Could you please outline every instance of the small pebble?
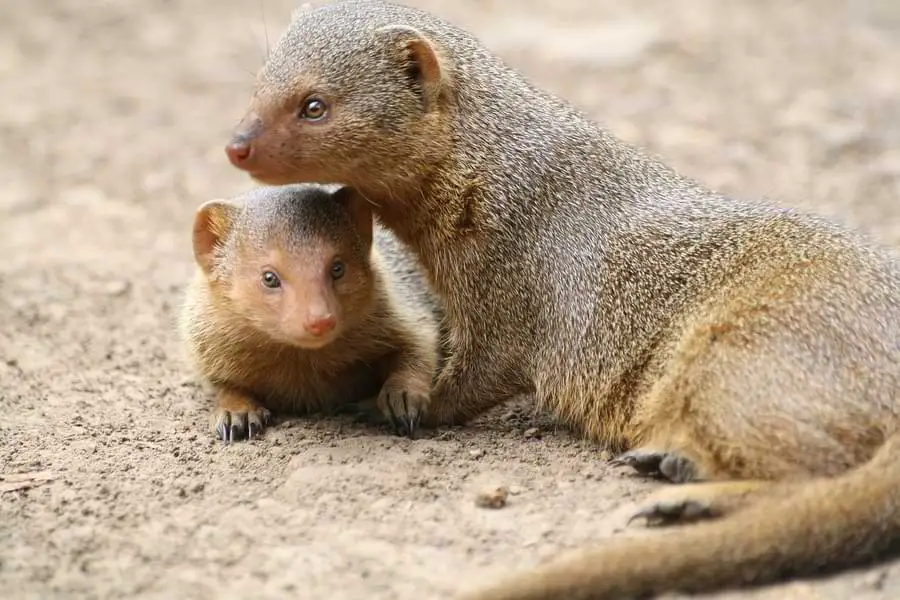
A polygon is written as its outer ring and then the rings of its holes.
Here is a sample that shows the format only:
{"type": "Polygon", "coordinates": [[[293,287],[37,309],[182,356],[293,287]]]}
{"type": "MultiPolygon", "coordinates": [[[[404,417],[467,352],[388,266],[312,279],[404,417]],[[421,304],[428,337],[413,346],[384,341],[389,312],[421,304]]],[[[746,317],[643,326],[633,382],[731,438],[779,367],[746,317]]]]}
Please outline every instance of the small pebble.
{"type": "Polygon", "coordinates": [[[880,570],[876,570],[865,575],[859,583],[859,587],[877,590],[883,589],[885,581],[887,578],[887,572],[880,570]]]}
{"type": "Polygon", "coordinates": [[[104,286],[104,290],[107,295],[115,297],[121,296],[127,293],[131,288],[130,282],[122,280],[110,281],[104,286]]]}
{"type": "Polygon", "coordinates": [[[474,459],[478,459],[484,456],[486,452],[482,449],[474,449],[469,451],[470,456],[474,459]]]}
{"type": "Polygon", "coordinates": [[[541,439],[542,435],[541,431],[537,427],[526,429],[523,435],[526,439],[541,439]]]}
{"type": "Polygon", "coordinates": [[[507,488],[501,486],[493,489],[481,492],[475,497],[475,505],[481,508],[498,509],[503,508],[506,504],[507,498],[509,493],[507,488]]]}

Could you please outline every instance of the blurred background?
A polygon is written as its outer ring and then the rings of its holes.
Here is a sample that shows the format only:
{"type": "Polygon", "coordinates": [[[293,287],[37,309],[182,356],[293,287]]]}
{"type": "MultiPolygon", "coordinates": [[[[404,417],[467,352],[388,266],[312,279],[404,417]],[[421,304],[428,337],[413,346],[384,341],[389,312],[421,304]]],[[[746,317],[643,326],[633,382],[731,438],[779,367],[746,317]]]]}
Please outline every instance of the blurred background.
{"type": "MultiPolygon", "coordinates": [[[[217,597],[390,598],[449,597],[461,581],[473,583],[609,536],[642,533],[621,530],[629,507],[653,486],[606,469],[597,450],[519,406],[508,407],[466,430],[446,431],[414,443],[332,421],[293,421],[276,427],[260,442],[224,448],[212,440],[205,421],[208,404],[184,367],[173,328],[183,285],[193,272],[189,232],[194,209],[205,200],[236,193],[253,183],[226,163],[222,145],[244,109],[267,44],[275,44],[297,3],[285,0],[43,0],[10,2],[0,5],[0,408],[0,587],[8,598],[217,597]],[[508,485],[513,493],[506,509],[488,512],[473,506],[473,493],[490,485],[508,485]]],[[[900,3],[893,0],[696,0],[592,1],[408,0],[471,30],[514,67],[579,106],[621,137],[653,152],[681,171],[723,192],[812,209],[865,230],[884,243],[900,247],[900,3]]],[[[900,567],[895,565],[820,583],[799,583],[722,598],[900,598],[900,567]]]]}

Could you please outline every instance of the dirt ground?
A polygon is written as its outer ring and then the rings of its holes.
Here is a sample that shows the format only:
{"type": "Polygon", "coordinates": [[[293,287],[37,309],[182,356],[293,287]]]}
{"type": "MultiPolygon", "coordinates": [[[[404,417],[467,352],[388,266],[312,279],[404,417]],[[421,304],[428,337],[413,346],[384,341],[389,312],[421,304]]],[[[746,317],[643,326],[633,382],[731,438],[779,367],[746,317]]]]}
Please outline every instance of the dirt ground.
{"type": "MultiPolygon", "coordinates": [[[[0,150],[0,426],[0,587],[5,598],[235,598],[376,599],[451,598],[454,591],[616,535],[641,535],[640,526],[624,527],[628,511],[655,486],[605,466],[600,450],[560,429],[524,404],[506,407],[467,428],[435,432],[413,442],[338,420],[289,420],[276,425],[262,440],[228,446],[214,441],[206,423],[209,401],[191,381],[173,328],[183,286],[191,273],[190,223],[197,204],[253,185],[225,161],[222,144],[244,108],[267,42],[284,31],[293,0],[44,0],[3,4],[0,14],[0,150]],[[485,511],[472,502],[479,489],[506,485],[513,491],[506,509],[485,511]]],[[[900,6],[890,0],[849,1],[700,0],[625,2],[602,0],[560,2],[460,0],[453,3],[417,1],[478,33],[487,44],[541,84],[578,103],[619,135],[663,156],[678,169],[724,191],[815,209],[865,229],[885,243],[900,245],[900,6]]],[[[862,573],[716,597],[725,598],[899,598],[899,562],[862,573]]]]}

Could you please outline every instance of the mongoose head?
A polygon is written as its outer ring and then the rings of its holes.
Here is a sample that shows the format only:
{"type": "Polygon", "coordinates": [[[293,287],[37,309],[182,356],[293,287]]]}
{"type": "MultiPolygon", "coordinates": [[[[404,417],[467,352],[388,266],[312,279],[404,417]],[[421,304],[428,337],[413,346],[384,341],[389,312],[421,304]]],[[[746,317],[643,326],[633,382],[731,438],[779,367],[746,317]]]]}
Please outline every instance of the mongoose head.
{"type": "Polygon", "coordinates": [[[373,274],[369,260],[373,233],[372,215],[365,201],[348,186],[332,191],[322,186],[295,185],[278,188],[258,188],[233,199],[207,201],[196,211],[193,233],[193,249],[196,262],[206,276],[213,298],[239,321],[277,342],[307,349],[322,348],[336,339],[355,321],[365,317],[373,296],[373,274]]]}
{"type": "Polygon", "coordinates": [[[342,182],[357,186],[362,192],[391,193],[428,175],[422,171],[439,163],[450,148],[434,141],[448,136],[448,111],[452,102],[448,77],[435,43],[417,29],[395,22],[391,16],[398,8],[378,2],[342,2],[298,13],[260,71],[248,111],[234,131],[225,151],[231,163],[262,183],[275,184],[298,182],[342,182]],[[373,185],[380,185],[385,189],[371,190],[373,185]]]}

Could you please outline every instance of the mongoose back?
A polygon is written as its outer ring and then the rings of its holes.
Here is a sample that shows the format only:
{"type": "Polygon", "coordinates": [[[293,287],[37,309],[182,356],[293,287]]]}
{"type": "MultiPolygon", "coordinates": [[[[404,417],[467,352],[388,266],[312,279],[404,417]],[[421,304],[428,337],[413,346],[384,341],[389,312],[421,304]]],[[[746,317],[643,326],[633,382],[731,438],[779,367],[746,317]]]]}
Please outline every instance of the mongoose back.
{"type": "Polygon", "coordinates": [[[181,334],[196,372],[216,390],[215,431],[222,440],[236,440],[262,432],[271,411],[297,414],[339,408],[358,401],[373,400],[398,429],[413,434],[420,409],[426,405],[438,357],[437,325],[440,311],[414,256],[386,230],[374,226],[368,203],[348,187],[292,185],[279,188],[258,187],[232,199],[205,202],[195,214],[192,243],[198,272],[187,291],[180,323],[181,334]]]}
{"type": "Polygon", "coordinates": [[[427,413],[431,422],[463,422],[520,392],[534,392],[538,402],[618,454],[616,461],[645,474],[695,484],[665,488],[661,498],[637,512],[655,524],[707,520],[676,533],[607,542],[602,549],[472,593],[470,600],[561,600],[641,597],[669,591],[696,592],[799,576],[891,555],[900,545],[900,265],[895,254],[838,225],[812,215],[767,204],[722,197],[608,133],[562,99],[537,88],[464,31],[422,10],[377,1],[348,0],[298,12],[262,68],[247,114],[225,148],[231,163],[263,182],[338,181],[355,186],[372,204],[381,221],[416,251],[446,309],[449,360],[436,379],[427,413]]]}

